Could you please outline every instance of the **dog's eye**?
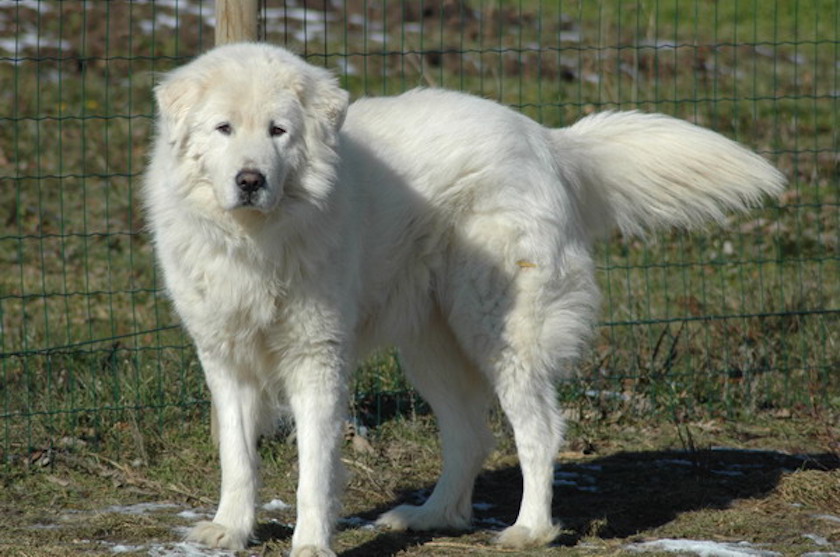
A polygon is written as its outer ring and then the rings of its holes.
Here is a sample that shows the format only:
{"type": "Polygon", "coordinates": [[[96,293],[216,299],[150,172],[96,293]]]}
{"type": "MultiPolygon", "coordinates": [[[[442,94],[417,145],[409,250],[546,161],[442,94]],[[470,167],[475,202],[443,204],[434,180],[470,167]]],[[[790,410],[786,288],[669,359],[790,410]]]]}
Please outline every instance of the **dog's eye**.
{"type": "Polygon", "coordinates": [[[282,127],[276,125],[272,125],[269,129],[270,136],[274,137],[278,137],[283,135],[286,133],[286,129],[282,127]]]}
{"type": "Polygon", "coordinates": [[[232,128],[230,124],[228,123],[222,123],[216,126],[216,131],[217,131],[224,135],[230,135],[232,132],[232,128]]]}

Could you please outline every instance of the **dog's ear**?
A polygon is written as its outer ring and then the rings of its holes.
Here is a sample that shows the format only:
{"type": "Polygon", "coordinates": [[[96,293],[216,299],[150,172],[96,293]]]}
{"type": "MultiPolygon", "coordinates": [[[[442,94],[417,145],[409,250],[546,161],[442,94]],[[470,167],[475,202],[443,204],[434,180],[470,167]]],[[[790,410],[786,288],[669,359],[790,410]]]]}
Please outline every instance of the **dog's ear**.
{"type": "Polygon", "coordinates": [[[318,67],[316,77],[306,82],[300,82],[298,89],[298,94],[304,104],[317,119],[321,133],[326,134],[323,138],[329,144],[333,144],[344,121],[349,103],[349,93],[340,87],[336,78],[329,72],[318,67]]]}
{"type": "Polygon", "coordinates": [[[339,87],[337,82],[334,78],[328,83],[324,83],[318,92],[313,103],[313,107],[323,116],[334,131],[338,131],[343,124],[349,103],[349,93],[345,90],[339,87]]]}
{"type": "Polygon", "coordinates": [[[169,74],[155,87],[154,91],[162,124],[160,133],[165,134],[165,139],[174,145],[185,141],[188,132],[187,117],[191,108],[196,105],[200,95],[201,88],[193,76],[187,77],[182,71],[176,70],[169,74]]]}
{"type": "Polygon", "coordinates": [[[307,65],[304,69],[309,74],[296,84],[298,97],[308,115],[305,119],[304,133],[306,137],[308,161],[299,172],[297,184],[302,195],[315,205],[321,206],[329,197],[336,179],[336,170],[338,159],[337,147],[339,142],[339,132],[344,122],[349,103],[349,93],[338,86],[338,81],[326,70],[307,65]]]}

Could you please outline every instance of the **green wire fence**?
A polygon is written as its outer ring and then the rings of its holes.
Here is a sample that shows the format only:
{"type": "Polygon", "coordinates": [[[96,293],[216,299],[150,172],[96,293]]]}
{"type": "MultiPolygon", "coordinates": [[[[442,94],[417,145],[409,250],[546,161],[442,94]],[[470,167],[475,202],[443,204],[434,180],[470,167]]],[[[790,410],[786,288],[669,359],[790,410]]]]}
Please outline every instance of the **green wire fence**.
{"type": "MultiPolygon", "coordinates": [[[[635,109],[666,112],[717,130],[763,153],[790,178],[790,188],[777,203],[698,234],[665,233],[648,244],[617,236],[597,248],[604,299],[603,322],[576,378],[561,385],[559,396],[572,406],[594,406],[606,412],[731,416],[760,412],[821,414],[840,405],[840,257],[838,130],[840,126],[840,4],[835,0],[762,0],[514,1],[336,1],[262,2],[261,38],[295,49],[312,63],[331,67],[354,96],[395,94],[415,86],[456,88],[501,101],[549,126],[562,126],[598,109],[635,109]]],[[[151,90],[156,77],[213,45],[213,4],[196,1],[0,2],[0,455],[5,463],[35,447],[58,443],[67,438],[118,439],[126,425],[140,422],[164,429],[206,410],[206,392],[193,351],[162,294],[137,200],[154,114],[151,90]]],[[[384,352],[364,364],[357,374],[355,414],[372,425],[414,403],[393,353],[384,352]]]]}

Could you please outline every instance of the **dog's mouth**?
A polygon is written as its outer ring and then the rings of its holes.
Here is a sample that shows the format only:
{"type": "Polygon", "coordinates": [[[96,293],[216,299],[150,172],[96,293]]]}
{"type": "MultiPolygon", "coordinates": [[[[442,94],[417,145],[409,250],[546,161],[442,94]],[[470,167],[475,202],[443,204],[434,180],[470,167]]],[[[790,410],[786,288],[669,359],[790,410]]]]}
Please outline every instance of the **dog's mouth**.
{"type": "Polygon", "coordinates": [[[240,192],[239,194],[238,207],[257,207],[260,205],[259,200],[261,196],[259,192],[240,192]]]}
{"type": "Polygon", "coordinates": [[[267,192],[254,192],[252,193],[240,193],[237,200],[230,209],[233,210],[252,210],[265,213],[269,212],[275,207],[276,203],[267,192]]]}

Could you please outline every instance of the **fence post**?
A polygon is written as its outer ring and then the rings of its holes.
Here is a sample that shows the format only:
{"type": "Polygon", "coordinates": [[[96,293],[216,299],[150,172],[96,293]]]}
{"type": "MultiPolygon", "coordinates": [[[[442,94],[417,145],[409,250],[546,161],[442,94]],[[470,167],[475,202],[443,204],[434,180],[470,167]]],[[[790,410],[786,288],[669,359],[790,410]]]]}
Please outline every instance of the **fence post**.
{"type": "Polygon", "coordinates": [[[256,41],[258,37],[258,0],[215,0],[215,16],[216,20],[215,35],[215,45],[244,41],[256,41]]]}

